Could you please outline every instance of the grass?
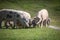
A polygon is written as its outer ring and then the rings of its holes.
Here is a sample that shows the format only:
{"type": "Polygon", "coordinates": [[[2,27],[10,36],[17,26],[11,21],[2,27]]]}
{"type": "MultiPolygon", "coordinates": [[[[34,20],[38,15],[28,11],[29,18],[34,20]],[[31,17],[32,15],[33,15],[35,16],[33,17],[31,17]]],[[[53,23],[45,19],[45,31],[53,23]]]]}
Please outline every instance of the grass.
{"type": "MultiPolygon", "coordinates": [[[[49,14],[49,16],[51,19],[51,25],[57,26],[60,27],[60,1],[58,0],[34,0],[36,1],[32,0],[0,0],[0,9],[7,9],[5,8],[10,9],[23,10],[29,12],[31,14],[32,18],[36,15],[38,11],[44,8],[48,10],[49,14]]],[[[60,40],[60,30],[56,30],[48,28],[43,27],[42,29],[40,28],[33,28],[29,29],[31,28],[27,29],[0,29],[0,40],[60,40]]]]}
{"type": "Polygon", "coordinates": [[[39,28],[33,28],[29,29],[0,29],[0,40],[60,40],[59,36],[60,38],[60,31],[59,30],[55,30],[47,28],[41,28],[43,29],[39,28]]]}

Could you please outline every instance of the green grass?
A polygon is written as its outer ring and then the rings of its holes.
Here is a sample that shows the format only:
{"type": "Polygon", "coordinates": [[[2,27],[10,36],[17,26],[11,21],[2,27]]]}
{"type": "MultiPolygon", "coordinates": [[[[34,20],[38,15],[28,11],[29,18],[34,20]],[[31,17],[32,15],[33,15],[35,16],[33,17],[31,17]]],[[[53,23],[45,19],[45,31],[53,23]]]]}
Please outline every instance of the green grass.
{"type": "Polygon", "coordinates": [[[0,40],[60,40],[59,36],[60,38],[60,31],[59,30],[55,30],[47,28],[41,28],[43,29],[39,28],[33,28],[29,29],[0,29],[0,40]]]}
{"type": "MultiPolygon", "coordinates": [[[[49,16],[51,19],[51,25],[57,26],[60,27],[60,1],[58,0],[34,0],[36,1],[32,0],[0,0],[0,9],[7,9],[5,8],[9,9],[13,9],[22,10],[29,12],[31,14],[32,18],[36,15],[38,11],[44,8],[48,10],[49,14],[49,16]]],[[[48,28],[43,27],[42,29],[40,28],[33,28],[29,29],[31,28],[27,29],[0,29],[0,40],[60,40],[60,30],[56,30],[48,28]]]]}

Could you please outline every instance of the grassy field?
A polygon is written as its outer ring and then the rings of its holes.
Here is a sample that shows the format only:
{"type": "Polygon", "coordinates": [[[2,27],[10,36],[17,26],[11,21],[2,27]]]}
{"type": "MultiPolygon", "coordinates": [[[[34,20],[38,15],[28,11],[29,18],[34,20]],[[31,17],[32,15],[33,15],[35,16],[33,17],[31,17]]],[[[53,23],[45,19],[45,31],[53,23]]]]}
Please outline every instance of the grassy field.
{"type": "Polygon", "coordinates": [[[55,30],[47,28],[41,28],[43,29],[39,28],[33,28],[29,29],[0,29],[0,40],[60,40],[60,30],[55,30]]]}
{"type": "MultiPolygon", "coordinates": [[[[49,14],[49,16],[51,19],[51,25],[53,25],[59,27],[60,27],[60,1],[58,0],[34,0],[36,1],[32,0],[0,0],[0,9],[7,9],[5,8],[10,9],[23,10],[29,12],[31,14],[32,18],[36,15],[38,11],[44,8],[48,10],[49,14]]],[[[35,28],[21,29],[0,29],[0,40],[60,40],[60,30],[56,30],[48,28],[43,27],[42,29],[40,28],[35,28]]]]}

